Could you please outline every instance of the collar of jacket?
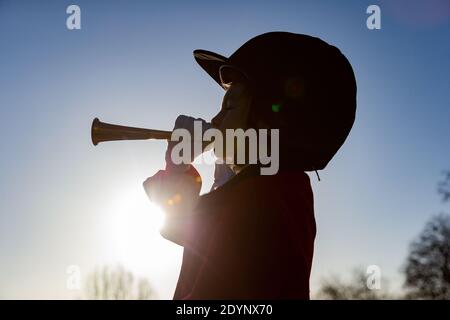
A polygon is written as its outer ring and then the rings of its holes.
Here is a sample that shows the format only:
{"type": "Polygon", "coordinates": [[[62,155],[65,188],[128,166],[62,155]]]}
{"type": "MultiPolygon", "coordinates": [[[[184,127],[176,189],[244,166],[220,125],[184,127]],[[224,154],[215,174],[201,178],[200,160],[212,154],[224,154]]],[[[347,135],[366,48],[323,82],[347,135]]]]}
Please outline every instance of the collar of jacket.
{"type": "Polygon", "coordinates": [[[248,178],[260,175],[260,166],[255,164],[256,165],[250,165],[245,168],[238,174],[234,176],[221,186],[214,190],[201,196],[199,201],[198,206],[215,206],[219,205],[221,201],[229,200],[228,196],[233,188],[242,181],[248,178]]]}

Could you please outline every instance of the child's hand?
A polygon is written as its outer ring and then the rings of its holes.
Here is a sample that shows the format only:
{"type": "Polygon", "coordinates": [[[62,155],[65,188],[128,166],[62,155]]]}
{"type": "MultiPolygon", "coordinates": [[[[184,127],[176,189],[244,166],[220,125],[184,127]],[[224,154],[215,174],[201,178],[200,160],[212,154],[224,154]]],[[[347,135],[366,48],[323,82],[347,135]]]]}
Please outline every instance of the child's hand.
{"type": "Polygon", "coordinates": [[[168,170],[161,170],[151,177],[146,180],[143,185],[149,199],[154,203],[162,207],[167,214],[186,214],[191,213],[197,203],[201,186],[201,178],[196,169],[192,165],[186,172],[180,172],[168,170]]]}
{"type": "Polygon", "coordinates": [[[211,124],[200,118],[196,118],[189,116],[181,115],[177,117],[173,130],[182,129],[186,130],[189,134],[191,138],[190,144],[191,148],[189,161],[187,163],[179,164],[174,164],[172,157],[172,151],[175,145],[179,144],[179,141],[174,141],[168,140],[168,146],[166,152],[165,158],[166,162],[166,169],[174,169],[180,171],[188,170],[187,169],[190,163],[198,156],[205,151],[206,147],[212,143],[210,142],[202,142],[203,133],[208,129],[211,128],[211,124]],[[201,126],[201,137],[194,137],[194,129],[196,120],[201,126]],[[200,147],[198,149],[193,147],[195,143],[200,143],[200,147]]]}

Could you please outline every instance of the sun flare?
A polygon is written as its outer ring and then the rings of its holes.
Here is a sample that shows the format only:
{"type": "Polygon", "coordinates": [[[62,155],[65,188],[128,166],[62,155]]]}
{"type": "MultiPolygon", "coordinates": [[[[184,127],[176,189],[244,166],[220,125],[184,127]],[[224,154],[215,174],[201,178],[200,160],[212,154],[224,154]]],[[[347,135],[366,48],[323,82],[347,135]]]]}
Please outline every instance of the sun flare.
{"type": "Polygon", "coordinates": [[[159,232],[164,223],[164,212],[156,205],[150,202],[143,190],[133,190],[128,193],[122,193],[115,199],[110,211],[108,213],[109,237],[112,242],[110,244],[114,250],[114,254],[119,262],[140,268],[144,268],[148,264],[150,259],[156,255],[163,255],[166,250],[167,240],[163,239],[159,232]]]}

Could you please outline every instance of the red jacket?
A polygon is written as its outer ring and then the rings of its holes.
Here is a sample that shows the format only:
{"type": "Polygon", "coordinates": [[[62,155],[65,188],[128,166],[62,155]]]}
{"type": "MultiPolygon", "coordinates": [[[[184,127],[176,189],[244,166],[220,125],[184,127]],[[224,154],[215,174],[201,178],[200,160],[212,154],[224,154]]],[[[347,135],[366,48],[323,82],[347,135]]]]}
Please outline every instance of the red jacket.
{"type": "Polygon", "coordinates": [[[166,222],[166,226],[161,232],[165,238],[184,246],[183,260],[174,299],[309,299],[309,279],[316,231],[313,202],[313,195],[308,175],[301,171],[281,171],[271,176],[260,175],[258,167],[248,167],[221,187],[201,197],[193,213],[172,218],[166,222]]]}

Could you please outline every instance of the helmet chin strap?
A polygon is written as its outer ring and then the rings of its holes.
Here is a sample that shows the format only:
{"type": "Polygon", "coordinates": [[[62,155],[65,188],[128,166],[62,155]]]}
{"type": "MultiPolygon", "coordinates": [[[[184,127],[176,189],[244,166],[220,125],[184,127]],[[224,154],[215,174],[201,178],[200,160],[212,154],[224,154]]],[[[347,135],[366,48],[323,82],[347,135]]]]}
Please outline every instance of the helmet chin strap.
{"type": "Polygon", "coordinates": [[[318,179],[318,181],[321,181],[320,177],[317,170],[314,170],[318,179]]]}

